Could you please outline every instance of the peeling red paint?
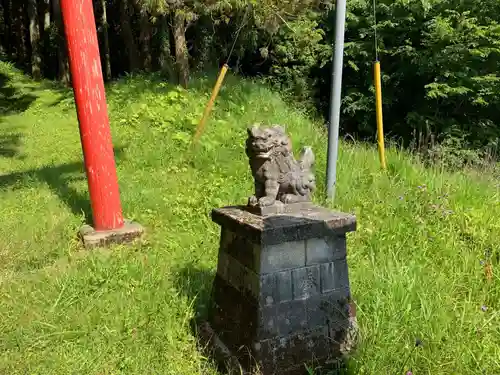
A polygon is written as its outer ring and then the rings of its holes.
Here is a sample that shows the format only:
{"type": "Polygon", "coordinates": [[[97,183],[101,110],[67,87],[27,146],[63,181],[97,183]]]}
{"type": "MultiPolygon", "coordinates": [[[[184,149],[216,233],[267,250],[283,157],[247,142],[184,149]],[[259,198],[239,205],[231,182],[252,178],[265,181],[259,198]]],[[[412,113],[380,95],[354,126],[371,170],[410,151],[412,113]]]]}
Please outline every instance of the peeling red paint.
{"type": "Polygon", "coordinates": [[[80,133],[85,165],[87,176],[95,230],[108,230],[121,228],[124,224],[115,164],[105,93],[92,0],[61,0],[60,4],[64,22],[72,80],[79,124],[80,133]]]}

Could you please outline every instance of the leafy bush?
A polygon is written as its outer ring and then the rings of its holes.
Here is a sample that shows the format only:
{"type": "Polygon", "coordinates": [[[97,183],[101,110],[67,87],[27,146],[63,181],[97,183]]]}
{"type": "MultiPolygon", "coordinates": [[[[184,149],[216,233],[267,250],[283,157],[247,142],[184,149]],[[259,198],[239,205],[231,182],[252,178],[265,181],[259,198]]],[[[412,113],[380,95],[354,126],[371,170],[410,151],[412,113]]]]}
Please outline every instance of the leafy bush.
{"type": "MultiPolygon", "coordinates": [[[[494,149],[499,136],[500,76],[500,2],[493,0],[379,0],[376,7],[378,47],[382,70],[384,125],[387,136],[407,146],[425,140],[429,149],[440,143],[446,148],[454,145],[477,151],[494,149]]],[[[229,63],[232,70],[247,76],[258,76],[301,104],[313,106],[326,116],[330,101],[331,61],[335,19],[331,0],[261,0],[187,1],[127,0],[121,2],[108,0],[103,2],[107,8],[109,27],[102,28],[101,10],[96,11],[102,47],[103,29],[108,31],[112,72],[119,77],[134,65],[167,71],[169,78],[173,77],[175,42],[171,19],[177,13],[185,16],[185,22],[179,30],[185,30],[186,41],[182,47],[188,50],[191,64],[184,64],[184,71],[191,69],[205,72],[219,69],[233,50],[229,63]]],[[[375,108],[373,86],[373,62],[375,58],[373,0],[349,0],[348,5],[345,42],[343,82],[342,131],[360,139],[375,139],[375,108]]],[[[14,6],[22,8],[22,2],[8,2],[10,9],[0,7],[0,19],[7,21],[0,28],[0,43],[12,59],[18,49],[26,55],[29,51],[26,34],[29,24],[27,17],[15,17],[14,6]]],[[[52,21],[51,28],[42,31],[45,76],[65,76],[61,72],[64,67],[57,28],[52,21]]]]}

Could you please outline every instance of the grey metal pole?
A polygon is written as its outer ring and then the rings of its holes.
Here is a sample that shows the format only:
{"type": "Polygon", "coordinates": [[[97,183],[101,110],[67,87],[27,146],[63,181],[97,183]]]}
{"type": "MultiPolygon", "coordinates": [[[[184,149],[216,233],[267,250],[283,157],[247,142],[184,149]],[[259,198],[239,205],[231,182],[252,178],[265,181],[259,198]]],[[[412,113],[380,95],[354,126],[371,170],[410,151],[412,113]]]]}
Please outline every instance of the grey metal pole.
{"type": "Polygon", "coordinates": [[[326,183],[327,191],[327,197],[332,200],[335,198],[337,159],[338,155],[339,133],[340,112],[341,104],[342,73],[343,67],[344,38],[346,11],[346,0],[337,0],[335,12],[335,41],[332,68],[331,102],[330,106],[329,125],[328,138],[327,179],[326,183]]]}

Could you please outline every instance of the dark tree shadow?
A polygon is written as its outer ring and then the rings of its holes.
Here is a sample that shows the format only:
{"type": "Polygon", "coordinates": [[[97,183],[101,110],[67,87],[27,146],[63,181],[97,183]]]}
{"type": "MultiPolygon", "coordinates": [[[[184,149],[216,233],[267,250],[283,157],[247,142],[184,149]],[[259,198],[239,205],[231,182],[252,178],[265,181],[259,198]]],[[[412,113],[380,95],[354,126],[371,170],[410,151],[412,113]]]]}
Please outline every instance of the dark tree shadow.
{"type": "MultiPolygon", "coordinates": [[[[85,171],[83,161],[75,162],[53,166],[49,166],[0,176],[0,190],[7,188],[16,189],[20,189],[28,185],[38,182],[46,183],[49,187],[59,198],[64,203],[70,208],[75,215],[84,215],[87,223],[92,223],[92,212],[89,198],[87,193],[83,194],[71,187],[71,183],[86,180],[85,171]]],[[[123,148],[117,148],[115,151],[115,157],[120,158],[123,154],[123,148]]]]}
{"type": "MultiPolygon", "coordinates": [[[[26,93],[14,87],[10,83],[10,77],[0,72],[0,124],[3,122],[1,117],[13,114],[21,113],[27,110],[36,99],[37,97],[30,93],[26,93]]],[[[0,134],[0,157],[8,158],[12,158],[19,155],[19,149],[21,145],[21,133],[14,133],[8,131],[0,134]]]]}
{"type": "Polygon", "coordinates": [[[12,83],[12,79],[4,73],[0,73],[0,116],[21,113],[27,110],[38,97],[37,91],[49,90],[54,93],[58,93],[58,97],[48,106],[56,106],[63,102],[69,101],[73,101],[74,95],[72,88],[58,81],[50,81],[46,80],[39,82],[33,82],[30,78],[25,76],[19,81],[21,87],[15,87],[12,83]]]}
{"type": "Polygon", "coordinates": [[[176,271],[175,285],[176,289],[180,291],[188,300],[193,301],[193,309],[197,319],[204,318],[205,320],[208,316],[208,310],[210,302],[212,286],[215,275],[215,269],[200,268],[200,266],[193,264],[188,264],[176,271]]]}
{"type": "Polygon", "coordinates": [[[8,115],[10,114],[21,113],[27,110],[37,97],[30,93],[26,93],[10,85],[10,78],[6,75],[0,72],[0,115],[8,115]]]}
{"type": "Polygon", "coordinates": [[[2,157],[7,158],[11,158],[15,157],[19,155],[19,148],[21,144],[21,134],[17,133],[15,134],[0,134],[0,158],[2,157]]]}

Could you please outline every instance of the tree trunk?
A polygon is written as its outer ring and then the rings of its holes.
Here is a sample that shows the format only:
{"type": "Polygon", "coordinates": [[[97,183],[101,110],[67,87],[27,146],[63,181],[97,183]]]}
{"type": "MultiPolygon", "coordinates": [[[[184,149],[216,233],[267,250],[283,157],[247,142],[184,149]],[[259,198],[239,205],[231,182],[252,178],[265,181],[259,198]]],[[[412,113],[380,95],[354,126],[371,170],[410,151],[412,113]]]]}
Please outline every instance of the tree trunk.
{"type": "Polygon", "coordinates": [[[52,0],[54,21],[55,25],[57,29],[58,39],[58,52],[57,50],[58,58],[58,76],[60,81],[65,85],[69,85],[71,80],[70,77],[69,63],[68,59],[66,41],[60,5],[60,0],[52,0]]]}
{"type": "Polygon", "coordinates": [[[12,0],[3,0],[4,18],[5,35],[4,38],[4,48],[5,52],[10,59],[14,59],[16,54],[15,37],[15,32],[14,28],[15,24],[15,7],[12,0]]]}
{"type": "Polygon", "coordinates": [[[104,77],[106,80],[110,80],[112,75],[111,68],[111,57],[110,52],[109,37],[107,17],[106,0],[101,0],[102,13],[101,20],[102,30],[103,34],[104,64],[104,77]]]}
{"type": "Polygon", "coordinates": [[[41,19],[41,24],[42,28],[41,33],[41,42],[42,70],[42,77],[53,79],[54,78],[53,73],[57,70],[53,52],[58,50],[53,48],[51,41],[50,28],[51,30],[51,5],[52,7],[51,0],[43,0],[39,1],[40,5],[39,15],[41,19]]]}
{"type": "Polygon", "coordinates": [[[175,11],[173,29],[175,44],[175,56],[179,82],[184,88],[187,88],[189,79],[189,63],[185,32],[186,30],[186,21],[185,14],[180,11],[175,11]]]}
{"type": "Polygon", "coordinates": [[[170,32],[168,20],[167,16],[163,15],[160,19],[160,55],[159,59],[161,72],[170,80],[174,79],[175,74],[174,67],[174,63],[171,52],[170,39],[170,32]]]}
{"type": "Polygon", "coordinates": [[[141,11],[140,20],[140,37],[142,52],[143,68],[146,72],[150,72],[152,67],[151,42],[151,25],[147,11],[141,11]]]}
{"type": "Polygon", "coordinates": [[[122,30],[122,34],[126,48],[129,61],[129,70],[132,72],[138,70],[140,66],[138,58],[139,56],[138,50],[136,45],[130,20],[129,11],[129,0],[120,0],[120,11],[122,30]]]}
{"type": "Polygon", "coordinates": [[[41,65],[40,42],[40,31],[39,29],[37,0],[28,0],[28,11],[30,23],[29,29],[30,31],[31,53],[31,68],[32,76],[34,80],[41,80],[41,65]]]}
{"type": "Polygon", "coordinates": [[[0,23],[0,54],[3,54],[5,50],[7,37],[6,32],[7,34],[7,19],[8,15],[6,13],[5,1],[1,0],[0,3],[0,18],[3,22],[0,23]]]}
{"type": "Polygon", "coordinates": [[[16,58],[17,62],[24,66],[28,66],[27,65],[28,56],[26,35],[27,31],[25,23],[25,6],[24,2],[20,1],[12,1],[11,6],[14,6],[13,10],[14,18],[13,20],[14,24],[13,30],[15,34],[15,39],[16,58]]]}
{"type": "Polygon", "coordinates": [[[44,0],[44,32],[46,32],[49,30],[51,22],[50,9],[50,0],[44,0]]]}

